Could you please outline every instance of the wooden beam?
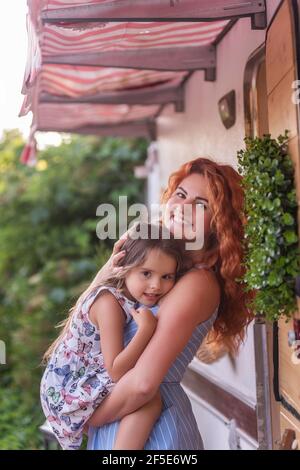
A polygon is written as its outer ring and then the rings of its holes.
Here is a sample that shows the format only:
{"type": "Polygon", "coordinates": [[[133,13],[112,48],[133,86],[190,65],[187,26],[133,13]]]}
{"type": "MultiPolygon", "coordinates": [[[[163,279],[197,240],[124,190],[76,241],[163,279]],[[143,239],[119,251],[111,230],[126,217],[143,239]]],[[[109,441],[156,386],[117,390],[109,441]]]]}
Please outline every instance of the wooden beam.
{"type": "Polygon", "coordinates": [[[157,70],[164,71],[178,71],[203,70],[215,68],[216,64],[216,50],[215,46],[209,45],[204,46],[182,47],[147,49],[140,49],[120,51],[114,51],[94,53],[85,53],[46,55],[42,59],[44,64],[54,64],[85,65],[99,67],[110,67],[157,70]]]}
{"type": "Polygon", "coordinates": [[[133,21],[158,21],[163,22],[175,20],[186,21],[213,21],[218,19],[237,18],[250,16],[253,29],[264,29],[266,26],[266,13],[265,0],[251,0],[247,1],[235,0],[195,0],[184,0],[180,2],[172,2],[169,0],[148,0],[123,0],[122,2],[118,1],[112,1],[104,4],[84,5],[57,9],[43,10],[41,16],[44,23],[69,22],[73,22],[116,21],[120,22],[133,21]]]}
{"type": "Polygon", "coordinates": [[[71,97],[59,96],[43,92],[40,94],[39,101],[41,103],[60,103],[69,104],[78,103],[109,104],[148,105],[159,104],[176,103],[182,100],[182,94],[178,85],[167,83],[166,83],[153,86],[143,87],[136,89],[113,91],[103,93],[99,93],[92,95],[76,97],[71,97]]]}
{"type": "Polygon", "coordinates": [[[228,420],[236,419],[237,427],[246,433],[254,439],[257,440],[257,427],[256,410],[239,398],[235,396],[229,391],[226,390],[190,368],[188,368],[183,377],[182,384],[190,391],[210,406],[214,408],[228,420]]]}
{"type": "Polygon", "coordinates": [[[143,137],[148,138],[151,140],[156,140],[156,124],[154,120],[146,120],[142,121],[133,121],[124,123],[96,126],[98,125],[91,125],[83,126],[79,128],[58,128],[54,125],[50,127],[37,126],[37,130],[43,132],[51,132],[72,133],[76,133],[86,135],[106,136],[127,137],[143,137]]]}

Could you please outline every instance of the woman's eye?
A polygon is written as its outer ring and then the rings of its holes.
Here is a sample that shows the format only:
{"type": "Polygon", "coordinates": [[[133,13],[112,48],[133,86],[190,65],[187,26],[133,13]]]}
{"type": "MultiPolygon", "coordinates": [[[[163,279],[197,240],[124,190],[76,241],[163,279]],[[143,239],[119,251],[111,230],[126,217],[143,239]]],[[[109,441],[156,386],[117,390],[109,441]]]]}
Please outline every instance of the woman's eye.
{"type": "Polygon", "coordinates": [[[183,198],[186,196],[181,192],[177,192],[176,195],[177,196],[181,197],[179,198],[183,198]]]}
{"type": "Polygon", "coordinates": [[[201,205],[204,206],[205,210],[207,208],[206,204],[202,201],[201,202],[200,200],[196,202],[197,205],[201,205]]]}

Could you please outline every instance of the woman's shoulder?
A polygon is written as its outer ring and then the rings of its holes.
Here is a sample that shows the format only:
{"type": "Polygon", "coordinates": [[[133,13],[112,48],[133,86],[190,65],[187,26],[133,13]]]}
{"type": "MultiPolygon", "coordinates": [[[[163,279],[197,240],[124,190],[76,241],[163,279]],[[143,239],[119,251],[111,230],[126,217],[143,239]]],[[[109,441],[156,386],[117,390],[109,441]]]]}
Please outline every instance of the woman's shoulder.
{"type": "Polygon", "coordinates": [[[178,306],[184,301],[188,306],[189,314],[192,316],[199,316],[199,323],[208,320],[216,310],[220,303],[221,293],[221,289],[215,273],[212,271],[205,269],[199,269],[195,270],[192,270],[184,274],[177,282],[171,291],[167,295],[175,307],[178,306]]]}
{"type": "Polygon", "coordinates": [[[192,286],[199,285],[199,282],[201,282],[201,285],[213,289],[214,292],[220,292],[220,285],[215,272],[211,268],[204,267],[200,268],[195,268],[190,270],[185,273],[181,277],[178,282],[179,283],[192,286]]]}

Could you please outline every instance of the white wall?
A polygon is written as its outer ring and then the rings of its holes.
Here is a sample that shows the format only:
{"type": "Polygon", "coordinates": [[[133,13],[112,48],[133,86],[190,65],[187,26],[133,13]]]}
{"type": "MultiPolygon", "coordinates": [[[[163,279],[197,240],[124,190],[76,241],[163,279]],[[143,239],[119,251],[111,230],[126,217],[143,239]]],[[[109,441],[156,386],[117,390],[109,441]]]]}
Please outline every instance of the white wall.
{"type": "Polygon", "coordinates": [[[147,185],[148,183],[147,196],[147,203],[148,207],[151,207],[151,204],[159,204],[160,200],[160,165],[159,163],[155,163],[152,167],[148,177],[147,185]]]}
{"type": "Polygon", "coordinates": [[[204,82],[204,71],[195,72],[186,84],[185,93],[185,113],[175,113],[172,104],[168,106],[157,120],[158,130],[158,142],[161,173],[161,185],[166,186],[168,176],[184,162],[200,156],[208,156],[217,161],[227,163],[236,166],[236,151],[243,147],[244,129],[243,84],[243,77],[245,65],[250,54],[264,42],[265,31],[251,31],[249,18],[243,18],[232,28],[217,47],[217,80],[213,82],[204,82]],[[236,124],[226,131],[218,114],[218,100],[233,88],[236,92],[236,124]]]}
{"type": "MultiPolygon", "coordinates": [[[[250,18],[241,18],[225,36],[217,48],[217,80],[213,82],[204,82],[204,71],[195,72],[186,84],[185,93],[185,113],[175,113],[173,105],[168,105],[157,120],[158,134],[158,143],[161,173],[160,178],[160,183],[162,187],[166,186],[169,175],[183,163],[199,156],[208,156],[217,161],[231,164],[236,167],[236,153],[243,145],[244,131],[243,78],[245,66],[250,54],[265,41],[265,31],[251,30],[250,18]],[[219,117],[217,104],[219,99],[233,88],[236,92],[236,124],[231,128],[226,130],[219,117]]],[[[268,20],[270,20],[280,0],[267,0],[268,14],[268,20]]]]}

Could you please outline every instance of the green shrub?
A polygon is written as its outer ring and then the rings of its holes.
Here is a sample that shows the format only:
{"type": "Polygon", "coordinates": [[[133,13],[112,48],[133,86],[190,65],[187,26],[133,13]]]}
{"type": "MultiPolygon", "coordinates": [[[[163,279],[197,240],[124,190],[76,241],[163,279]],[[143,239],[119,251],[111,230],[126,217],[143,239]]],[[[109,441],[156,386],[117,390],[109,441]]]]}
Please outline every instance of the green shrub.
{"type": "Polygon", "coordinates": [[[0,448],[39,448],[41,444],[38,427],[44,420],[39,401],[39,385],[42,372],[40,365],[42,355],[57,333],[54,326],[65,317],[70,307],[108,257],[113,241],[99,241],[96,235],[96,209],[101,202],[117,204],[119,195],[127,195],[129,204],[139,201],[143,192],[143,182],[134,178],[134,166],[142,163],[146,154],[146,142],[142,139],[131,140],[107,138],[103,139],[93,138],[73,137],[58,147],[49,147],[40,152],[37,168],[30,168],[20,164],[19,159],[24,143],[18,131],[10,131],[5,133],[0,145],[0,337],[6,343],[7,365],[0,365],[0,448]]]}
{"type": "Polygon", "coordinates": [[[296,195],[293,175],[294,171],[292,162],[287,150],[288,134],[286,130],[285,135],[273,140],[270,135],[266,135],[262,138],[245,138],[246,149],[238,152],[239,169],[243,177],[243,183],[245,190],[245,207],[247,218],[245,237],[247,254],[246,263],[247,272],[244,278],[249,290],[256,289],[257,293],[252,305],[256,313],[264,315],[268,320],[276,320],[283,315],[288,318],[296,311],[295,278],[299,271],[299,256],[297,230],[297,208],[296,195]]]}

